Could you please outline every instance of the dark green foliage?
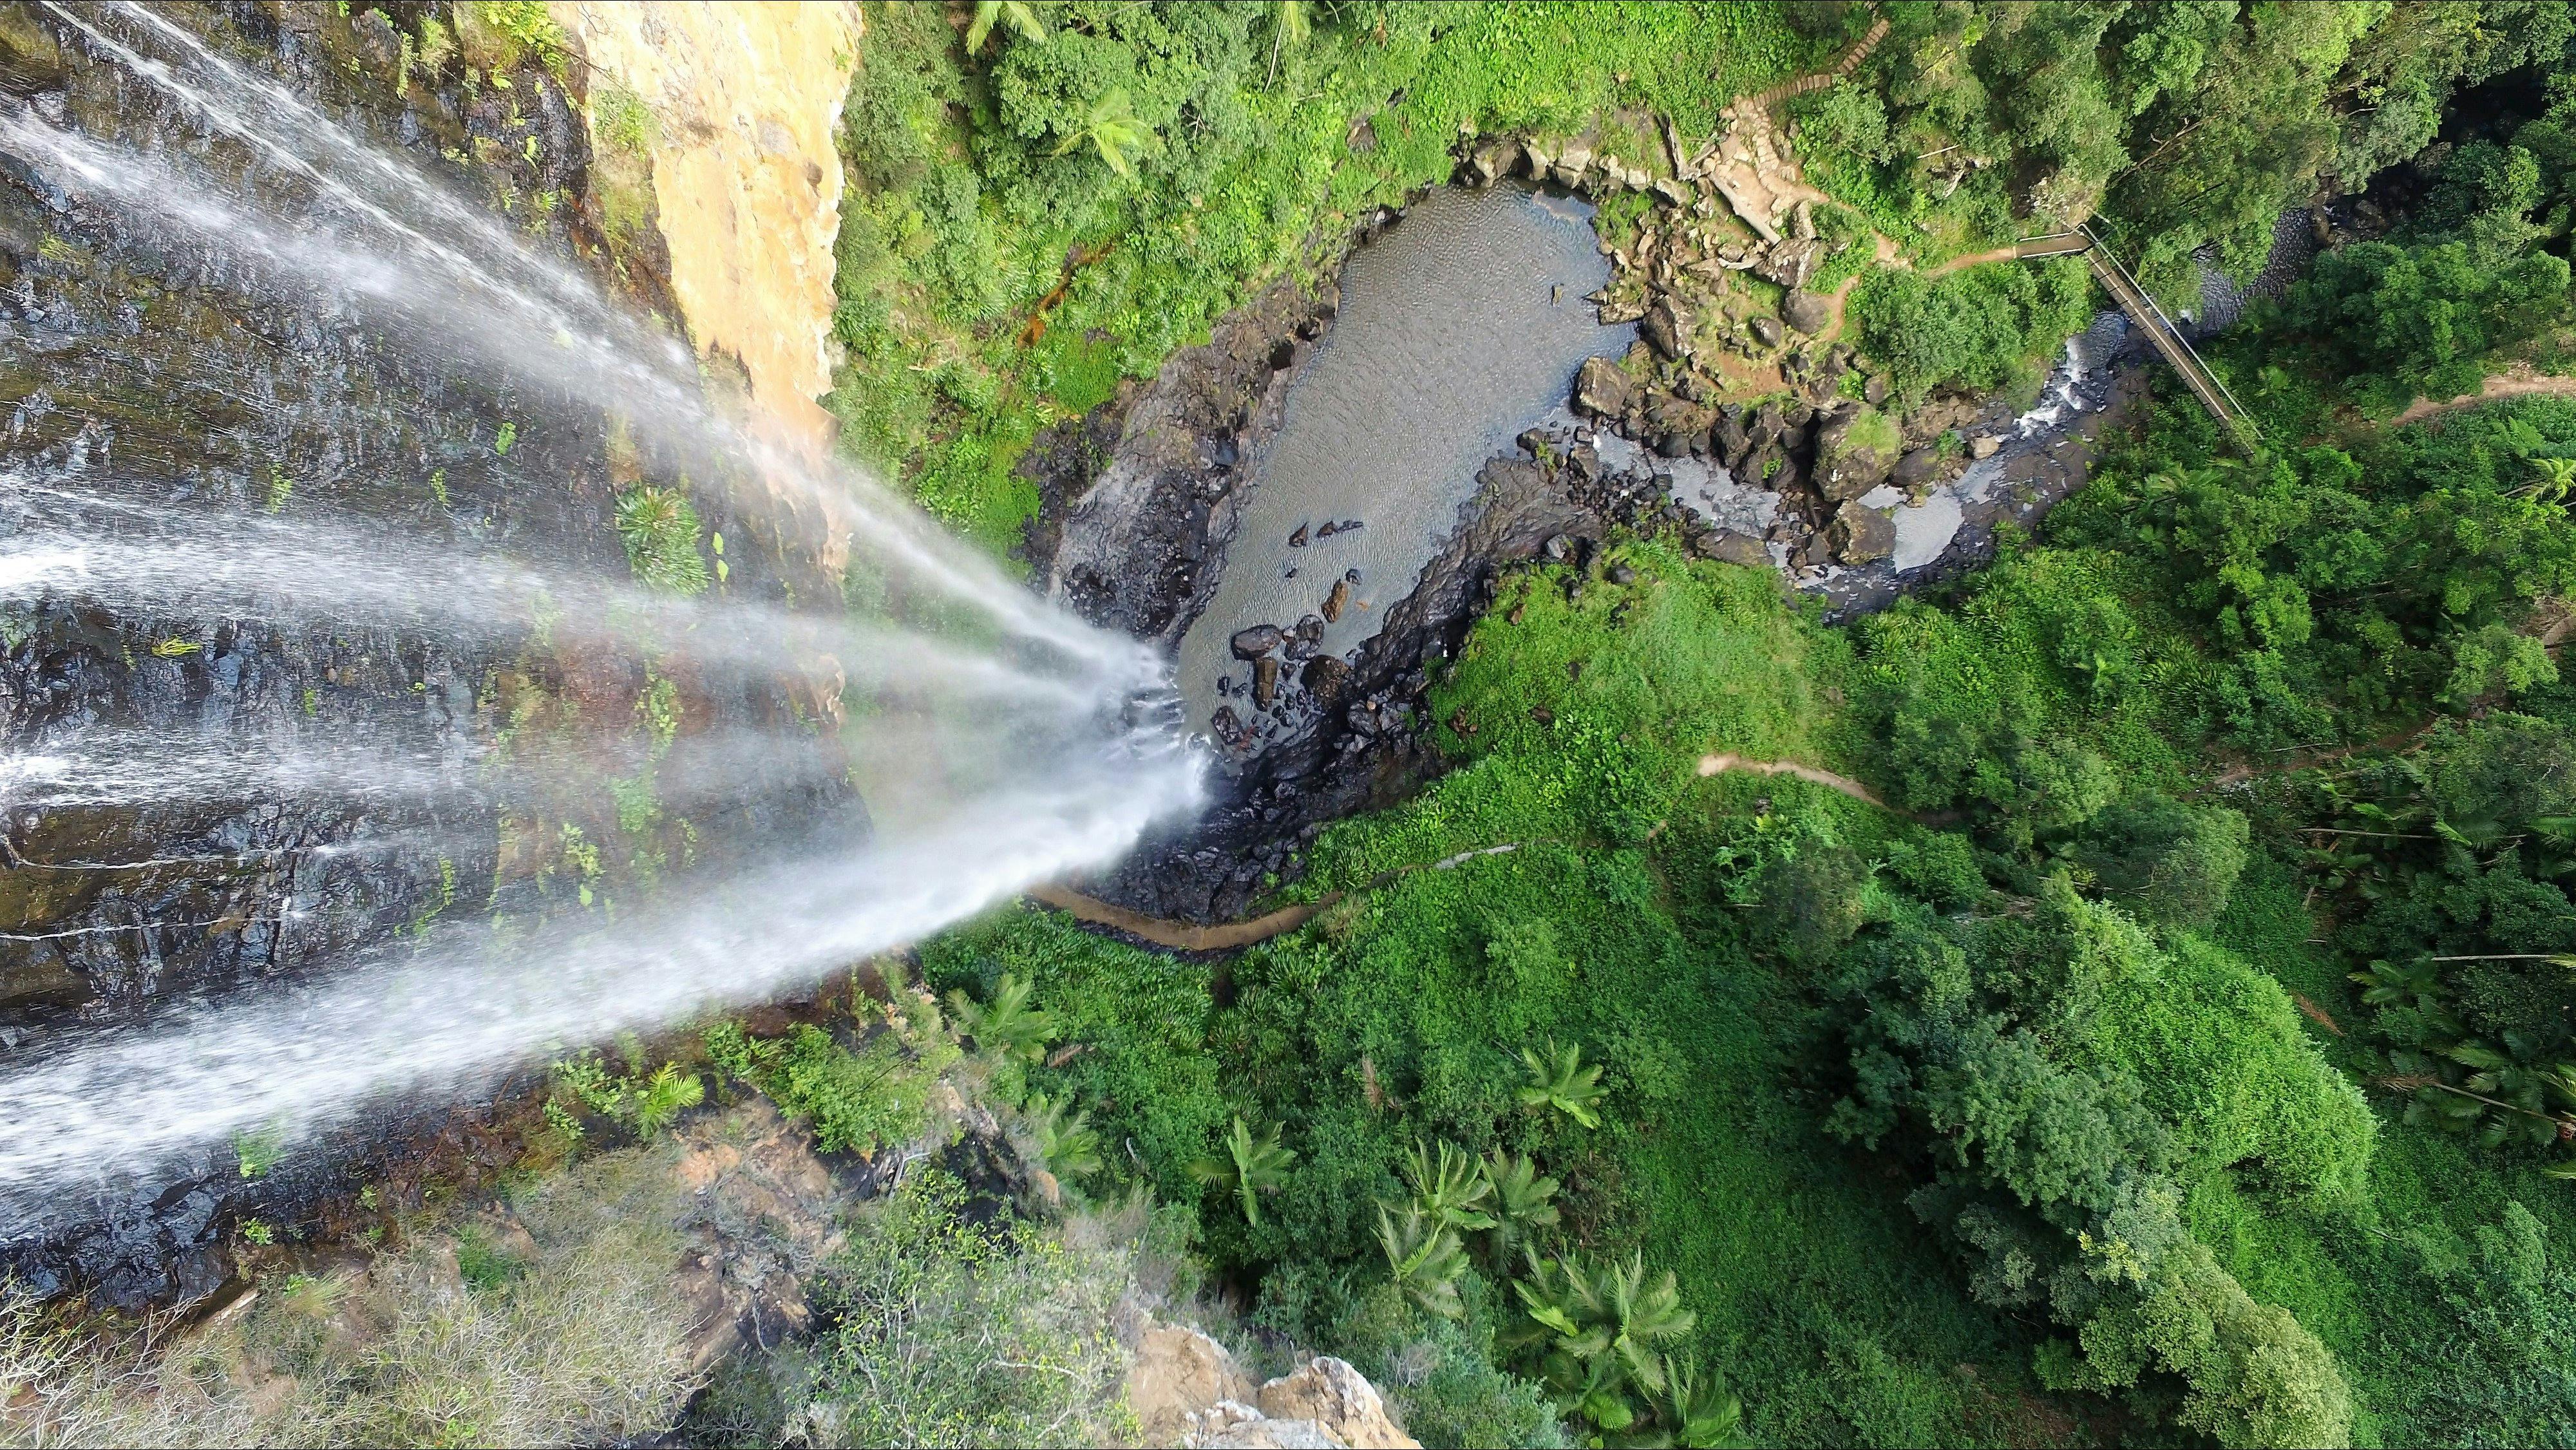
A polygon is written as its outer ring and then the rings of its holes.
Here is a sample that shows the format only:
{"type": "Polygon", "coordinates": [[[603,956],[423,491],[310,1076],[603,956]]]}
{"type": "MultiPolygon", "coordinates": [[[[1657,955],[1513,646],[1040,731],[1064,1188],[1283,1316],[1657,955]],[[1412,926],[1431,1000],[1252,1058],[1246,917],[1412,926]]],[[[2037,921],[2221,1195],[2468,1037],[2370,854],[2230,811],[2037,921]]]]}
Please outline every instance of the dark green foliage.
{"type": "Polygon", "coordinates": [[[2132,1387],[2153,1367],[2185,1382],[2180,1421],[2232,1444],[2337,1444],[2351,1421],[2349,1393],[2327,1350],[2287,1312],[2257,1304],[2183,1227],[2177,1182],[2221,1171],[2259,1180],[2266,1190],[2349,1202],[2360,1192],[2373,1125],[2357,1094],[2304,1044],[2279,988],[2218,948],[2188,941],[2168,957],[2117,914],[2083,904],[2061,878],[2048,884],[2034,918],[1938,923],[1907,908],[1846,953],[1852,1088],[1827,1121],[1833,1132],[1926,1162],[1931,1180],[1915,1197],[1916,1211],[1948,1229],[1971,1263],[1977,1296],[1999,1306],[2043,1306],[2078,1336],[2083,1362],[2050,1371],[2063,1386],[2132,1387]]]}
{"type": "Polygon", "coordinates": [[[1872,272],[1854,299],[1865,349],[1885,365],[1900,398],[1911,404],[1938,386],[1981,392],[2008,388],[2036,395],[2040,375],[2029,366],[2034,353],[2043,357],[2089,322],[2092,312],[2087,275],[2080,263],[2062,260],[2011,268],[1971,268],[1932,280],[1910,271],[1872,272]]]}
{"type": "Polygon", "coordinates": [[[2544,252],[2526,252],[2500,264],[2481,257],[2478,247],[2457,241],[2413,247],[2383,242],[2358,243],[2320,256],[2310,275],[2292,287],[2283,307],[2284,323],[2327,350],[2323,360],[2347,375],[2384,375],[2400,390],[2387,396],[2401,400],[2412,391],[2444,396],[2476,390],[2486,354],[2528,337],[2561,312],[2570,280],[2567,261],[2544,252]]]}
{"type": "Polygon", "coordinates": [[[2074,856],[2092,875],[2106,896],[2146,923],[2161,927],[2202,927],[2219,915],[2247,858],[2248,828],[2243,814],[2224,807],[2194,807],[2159,795],[2116,803],[2083,826],[2074,856]]]}
{"type": "Polygon", "coordinates": [[[2417,1249],[2449,1326],[2429,1359],[2438,1369],[2428,1398],[2414,1409],[2417,1422],[2433,1439],[2461,1443],[2562,1444],[2576,1437],[2576,1293],[2565,1270],[2563,1240],[2553,1255],[2549,1231],[2522,1203],[2508,1200],[2500,1222],[2475,1228],[2472,1249],[2464,1253],[2417,1249]]]}

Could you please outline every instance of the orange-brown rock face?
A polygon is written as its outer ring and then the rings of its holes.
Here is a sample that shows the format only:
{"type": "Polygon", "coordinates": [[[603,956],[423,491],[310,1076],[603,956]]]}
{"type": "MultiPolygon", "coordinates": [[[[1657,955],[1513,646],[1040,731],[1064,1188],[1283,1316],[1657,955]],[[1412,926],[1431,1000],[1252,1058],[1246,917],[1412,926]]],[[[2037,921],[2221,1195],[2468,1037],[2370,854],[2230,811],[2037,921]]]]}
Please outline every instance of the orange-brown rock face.
{"type": "Polygon", "coordinates": [[[834,248],[843,182],[835,138],[862,35],[856,4],[787,0],[551,0],[550,12],[593,68],[593,127],[601,126],[600,86],[607,82],[639,99],[649,116],[652,183],[660,231],[668,249],[672,287],[694,346],[719,371],[738,365],[763,431],[777,441],[821,452],[831,439],[831,416],[814,401],[831,385],[825,343],[833,303],[834,248]]]}

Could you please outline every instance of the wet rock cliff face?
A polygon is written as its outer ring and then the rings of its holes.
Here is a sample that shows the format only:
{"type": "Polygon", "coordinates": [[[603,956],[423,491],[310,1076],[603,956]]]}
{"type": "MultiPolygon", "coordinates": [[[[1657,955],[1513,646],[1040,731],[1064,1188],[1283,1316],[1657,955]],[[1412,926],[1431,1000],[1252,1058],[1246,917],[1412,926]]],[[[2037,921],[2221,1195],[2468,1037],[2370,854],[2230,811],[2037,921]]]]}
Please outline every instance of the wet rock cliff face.
{"type": "MultiPolygon", "coordinates": [[[[179,618],[24,595],[0,604],[0,1069],[65,1033],[116,1029],[182,1004],[334,971],[446,918],[573,911],[589,880],[566,843],[609,843],[610,880],[629,860],[719,859],[728,845],[846,813],[845,793],[758,767],[735,783],[734,800],[622,832],[609,764],[581,785],[496,796],[483,763],[521,743],[583,730],[618,749],[655,678],[641,659],[554,651],[542,637],[447,645],[419,632],[286,622],[247,605],[179,618]],[[427,789],[368,779],[299,790],[281,771],[322,751],[367,751],[434,778],[427,789]],[[51,756],[105,762],[67,793],[23,764],[51,756]]],[[[652,475],[593,401],[527,394],[392,341],[261,266],[256,237],[238,248],[177,245],[53,190],[38,170],[0,156],[0,538],[64,537],[102,548],[191,533],[261,547],[249,524],[291,532],[302,520],[375,539],[385,551],[458,546],[622,577],[626,555],[609,521],[617,489],[652,475]]],[[[497,212],[540,251],[572,259],[646,313],[720,320],[695,332],[703,349],[736,361],[751,405],[804,403],[819,389],[837,165],[826,158],[855,26],[835,51],[807,33],[835,7],[699,7],[673,20],[689,66],[655,96],[677,121],[661,130],[651,163],[596,142],[589,84],[598,73],[651,81],[649,37],[614,20],[592,25],[615,56],[594,68],[479,27],[465,7],[420,4],[176,4],[155,10],[244,68],[497,212]],[[682,102],[767,93],[749,127],[682,102]],[[685,218],[678,245],[665,246],[653,187],[667,176],[685,218]],[[691,24],[730,27],[732,48],[701,47],[691,24]],[[749,238],[747,272],[716,273],[749,238]],[[727,68],[786,58],[746,79],[727,68]]],[[[0,106],[200,172],[246,205],[294,216],[313,197],[290,168],[210,126],[202,113],[119,61],[115,46],[145,47],[144,22],[116,8],[0,4],[0,106]]],[[[132,1305],[209,1292],[229,1222],[260,1204],[310,1200],[338,1168],[242,1182],[219,1151],[204,1173],[146,1201],[98,1203],[95,1227],[70,1241],[10,1243],[0,1224],[0,1263],[38,1287],[132,1305]]],[[[822,577],[791,530],[700,494],[710,530],[731,533],[734,592],[780,599],[822,577]]],[[[805,718],[796,688],[672,681],[688,732],[805,718]]]]}
{"type": "MultiPolygon", "coordinates": [[[[434,759],[456,757],[487,724],[489,661],[374,630],[290,630],[258,619],[139,618],[50,604],[0,618],[0,736],[12,756],[135,737],[205,747],[137,751],[132,791],[107,780],[98,804],[10,803],[0,908],[0,1041],[31,1035],[59,1015],[126,1018],[167,996],[212,991],[321,962],[389,935],[438,895],[481,901],[493,890],[495,822],[469,798],[302,801],[263,785],[251,768],[325,735],[434,759]],[[316,848],[416,836],[441,844],[343,851],[316,848]],[[228,782],[228,753],[246,768],[228,782]]],[[[471,538],[613,562],[618,543],[600,522],[609,482],[597,426],[532,428],[505,453],[494,446],[528,401],[465,384],[437,359],[395,352],[349,319],[315,315],[307,298],[257,279],[250,257],[167,249],[12,172],[0,192],[0,530],[69,532],[114,548],[140,510],[162,522],[326,511],[401,535],[471,538]]],[[[343,21],[326,6],[175,8],[171,13],[229,54],[255,61],[328,109],[419,155],[484,154],[492,183],[530,199],[581,197],[588,151],[570,98],[536,67],[510,91],[444,82],[379,10],[343,21]]],[[[0,6],[0,80],[12,101],[102,140],[188,158],[215,175],[283,188],[240,143],[210,140],[200,119],[50,11],[0,6]]],[[[597,250],[601,239],[580,206],[558,204],[542,226],[557,248],[597,250]]]]}

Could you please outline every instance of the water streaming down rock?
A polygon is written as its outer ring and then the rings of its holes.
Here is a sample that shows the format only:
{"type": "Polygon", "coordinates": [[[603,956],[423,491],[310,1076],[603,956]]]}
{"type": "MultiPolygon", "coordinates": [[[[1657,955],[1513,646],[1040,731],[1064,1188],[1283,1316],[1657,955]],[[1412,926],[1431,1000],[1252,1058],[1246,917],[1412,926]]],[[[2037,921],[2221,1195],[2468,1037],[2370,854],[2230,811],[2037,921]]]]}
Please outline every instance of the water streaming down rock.
{"type": "Polygon", "coordinates": [[[0,110],[12,237],[41,225],[46,245],[10,249],[11,328],[33,342],[0,479],[0,600],[10,651],[0,675],[0,790],[11,870],[32,881],[110,881],[67,908],[0,880],[30,930],[1,938],[0,1011],[12,1012],[17,978],[84,978],[92,1010],[21,1016],[0,1085],[0,1239],[22,1242],[153,1198],[155,1183],[204,1172],[227,1134],[315,1132],[417,1095],[467,1091],[535,1051],[766,994],[919,935],[1035,880],[1116,857],[1147,825],[1195,806],[1200,782],[1153,653],[1039,602],[865,477],[759,437],[706,395],[690,356],[475,206],[165,15],[121,4],[77,13],[56,6],[52,85],[12,84],[0,110]],[[515,435],[571,489],[660,479],[774,541],[765,572],[737,543],[734,580],[692,600],[629,585],[593,509],[534,526],[515,496],[421,527],[417,505],[357,510],[445,456],[491,471],[515,435]],[[544,893],[545,859],[577,860],[578,830],[531,843],[511,803],[643,782],[642,820],[724,796],[736,770],[745,803],[779,790],[802,804],[782,814],[752,804],[707,860],[644,870],[607,916],[544,893]],[[232,967],[193,975],[186,1006],[168,1005],[160,961],[202,935],[232,941],[232,967]],[[398,880],[335,894],[333,872],[384,871],[389,859],[444,873],[428,912],[398,880]],[[714,723],[685,733],[656,714],[654,682],[678,680],[714,723]],[[294,432],[302,456],[258,478],[259,437],[294,432]],[[496,919],[438,922],[436,908],[483,893],[496,919]],[[211,378],[218,368],[283,330],[273,358],[211,378]],[[819,590],[851,595],[857,614],[797,607],[819,590]],[[158,350],[153,328],[175,314],[190,330],[158,350]],[[443,842],[486,840],[459,872],[443,842]],[[646,891],[662,869],[687,890],[646,891]]]}

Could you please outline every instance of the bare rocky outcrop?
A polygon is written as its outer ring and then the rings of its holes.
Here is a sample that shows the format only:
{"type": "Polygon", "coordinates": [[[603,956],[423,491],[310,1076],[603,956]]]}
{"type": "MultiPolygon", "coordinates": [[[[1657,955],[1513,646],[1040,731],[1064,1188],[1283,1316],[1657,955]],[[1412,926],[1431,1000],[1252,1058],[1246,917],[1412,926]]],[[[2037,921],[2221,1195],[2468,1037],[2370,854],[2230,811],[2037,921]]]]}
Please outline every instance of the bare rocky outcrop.
{"type": "Polygon", "coordinates": [[[1293,1372],[1256,1385],[1224,1346],[1195,1328],[1141,1316],[1130,1335],[1135,1356],[1127,1380],[1127,1402],[1137,1421],[1140,1445],[1194,1447],[1198,1450],[1252,1450],[1256,1447],[1330,1447],[1334,1450],[1419,1450],[1419,1443],[1396,1424],[1375,1387],[1349,1363],[1332,1357],[1312,1357],[1293,1372]]]}
{"type": "Polygon", "coordinates": [[[842,3],[751,4],[728,0],[670,0],[650,6],[604,0],[554,0],[548,11],[591,66],[593,139],[619,108],[599,93],[612,86],[639,100],[650,117],[651,182],[659,231],[668,248],[671,286],[701,356],[729,358],[742,372],[757,413],[774,422],[782,441],[827,446],[834,425],[815,400],[829,390],[828,326],[834,304],[834,251],[844,179],[835,139],[862,33],[857,5],[842,3]]]}

